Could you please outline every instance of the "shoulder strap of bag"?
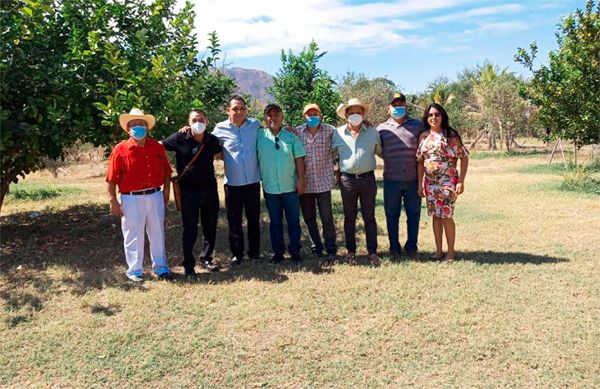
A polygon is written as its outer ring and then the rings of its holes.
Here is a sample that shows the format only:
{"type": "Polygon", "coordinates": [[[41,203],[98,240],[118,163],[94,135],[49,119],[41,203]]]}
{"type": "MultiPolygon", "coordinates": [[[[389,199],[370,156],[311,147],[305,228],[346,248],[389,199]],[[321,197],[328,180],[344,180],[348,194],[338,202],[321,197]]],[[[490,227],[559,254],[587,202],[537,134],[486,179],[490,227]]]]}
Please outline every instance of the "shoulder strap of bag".
{"type": "Polygon", "coordinates": [[[200,148],[196,154],[192,159],[185,167],[181,174],[178,175],[177,181],[179,181],[187,172],[191,166],[195,161],[198,157],[202,151],[206,143],[206,139],[201,145],[200,148]]]}

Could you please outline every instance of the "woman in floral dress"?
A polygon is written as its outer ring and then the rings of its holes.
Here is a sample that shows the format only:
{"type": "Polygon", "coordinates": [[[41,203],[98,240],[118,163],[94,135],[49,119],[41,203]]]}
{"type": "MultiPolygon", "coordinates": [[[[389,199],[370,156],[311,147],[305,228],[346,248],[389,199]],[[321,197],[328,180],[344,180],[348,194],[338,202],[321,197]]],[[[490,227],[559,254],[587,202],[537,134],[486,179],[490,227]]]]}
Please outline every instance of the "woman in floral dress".
{"type": "Polygon", "coordinates": [[[442,248],[442,236],[445,231],[448,252],[444,258],[448,261],[453,261],[455,257],[454,245],[455,241],[455,224],[453,218],[454,206],[457,198],[464,190],[464,181],[468,166],[468,151],[464,148],[460,134],[450,127],[447,113],[441,105],[432,102],[425,110],[423,120],[426,130],[421,134],[417,151],[419,190],[419,195],[426,198],[426,202],[428,213],[432,217],[436,251],[430,258],[435,259],[442,259],[444,256],[442,248]],[[457,169],[457,162],[460,158],[460,173],[457,169]]]}

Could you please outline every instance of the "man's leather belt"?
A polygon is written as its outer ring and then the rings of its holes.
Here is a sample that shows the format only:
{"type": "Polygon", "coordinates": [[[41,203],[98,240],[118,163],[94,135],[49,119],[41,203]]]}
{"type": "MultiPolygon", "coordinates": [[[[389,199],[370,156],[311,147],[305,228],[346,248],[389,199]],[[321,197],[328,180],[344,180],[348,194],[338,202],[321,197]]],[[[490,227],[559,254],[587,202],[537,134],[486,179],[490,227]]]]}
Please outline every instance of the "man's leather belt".
{"type": "Polygon", "coordinates": [[[161,190],[160,186],[155,188],[139,191],[123,192],[120,194],[125,195],[146,195],[154,193],[159,191],[161,190]]]}
{"type": "Polygon", "coordinates": [[[358,174],[350,174],[352,173],[341,172],[341,174],[346,176],[354,178],[359,179],[370,176],[374,174],[374,171],[372,170],[367,172],[358,174]]]}

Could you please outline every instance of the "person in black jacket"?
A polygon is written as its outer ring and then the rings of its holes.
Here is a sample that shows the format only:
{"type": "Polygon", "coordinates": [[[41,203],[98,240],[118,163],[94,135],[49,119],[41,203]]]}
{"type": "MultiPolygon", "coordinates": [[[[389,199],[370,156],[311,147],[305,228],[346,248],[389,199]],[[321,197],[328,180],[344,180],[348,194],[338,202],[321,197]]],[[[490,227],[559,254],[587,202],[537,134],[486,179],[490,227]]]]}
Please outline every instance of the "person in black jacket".
{"type": "Polygon", "coordinates": [[[176,155],[176,170],[180,175],[197,153],[201,153],[180,180],[181,194],[181,207],[183,230],[183,249],[184,259],[182,264],[185,270],[186,277],[196,279],[195,267],[196,261],[192,251],[198,236],[198,222],[200,218],[204,239],[199,264],[208,271],[218,271],[219,267],[213,264],[212,257],[215,245],[219,206],[219,199],[213,163],[215,155],[221,153],[222,149],[218,140],[214,135],[206,132],[208,121],[206,113],[200,109],[193,109],[188,117],[189,131],[174,133],[161,142],[167,151],[174,151],[176,155]]]}

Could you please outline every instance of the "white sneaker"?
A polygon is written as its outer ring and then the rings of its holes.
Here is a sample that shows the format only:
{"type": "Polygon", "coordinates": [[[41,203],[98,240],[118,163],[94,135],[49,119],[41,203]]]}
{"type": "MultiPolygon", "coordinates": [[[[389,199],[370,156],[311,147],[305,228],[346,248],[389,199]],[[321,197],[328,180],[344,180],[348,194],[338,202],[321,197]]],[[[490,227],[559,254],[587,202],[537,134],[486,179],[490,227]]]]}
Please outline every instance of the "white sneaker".
{"type": "Polygon", "coordinates": [[[132,275],[128,275],[130,276],[127,276],[132,282],[139,283],[143,282],[144,280],[142,276],[132,275]]]}

